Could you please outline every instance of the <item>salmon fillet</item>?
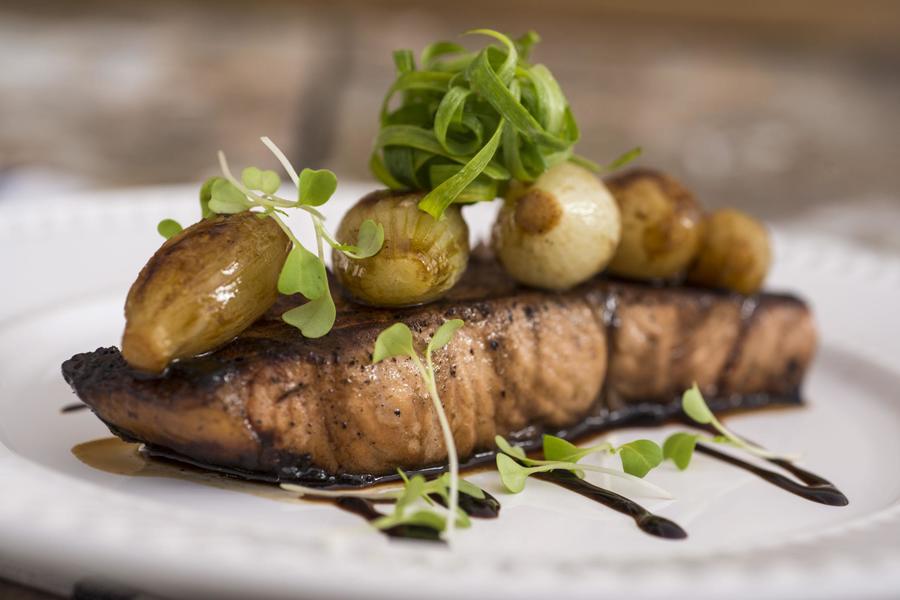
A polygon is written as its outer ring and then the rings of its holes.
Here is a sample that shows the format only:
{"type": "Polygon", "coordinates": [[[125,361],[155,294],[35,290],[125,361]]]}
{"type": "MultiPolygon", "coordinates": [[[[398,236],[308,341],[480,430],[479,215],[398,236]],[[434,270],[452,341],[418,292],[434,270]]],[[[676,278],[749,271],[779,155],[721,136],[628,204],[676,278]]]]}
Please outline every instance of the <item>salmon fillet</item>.
{"type": "Polygon", "coordinates": [[[115,347],[76,355],[62,365],[63,375],[77,394],[118,436],[143,443],[164,454],[253,477],[330,484],[365,484],[400,468],[419,471],[447,461],[440,427],[423,382],[409,359],[391,359],[373,366],[371,359],[376,336],[397,320],[408,324],[421,348],[445,319],[462,318],[466,323],[450,344],[435,356],[436,381],[462,459],[489,454],[497,433],[525,443],[536,443],[546,431],[568,437],[625,423],[668,420],[679,412],[680,394],[696,380],[716,411],[800,402],[800,387],[815,352],[816,334],[809,307],[796,297],[768,293],[750,297],[688,287],[660,287],[599,278],[563,294],[517,287],[492,260],[474,259],[461,283],[442,302],[403,310],[367,308],[341,301],[335,329],[323,339],[306,339],[278,317],[299,299],[283,296],[272,310],[229,344],[203,357],[175,363],[161,376],[147,376],[129,368],[115,347]]]}

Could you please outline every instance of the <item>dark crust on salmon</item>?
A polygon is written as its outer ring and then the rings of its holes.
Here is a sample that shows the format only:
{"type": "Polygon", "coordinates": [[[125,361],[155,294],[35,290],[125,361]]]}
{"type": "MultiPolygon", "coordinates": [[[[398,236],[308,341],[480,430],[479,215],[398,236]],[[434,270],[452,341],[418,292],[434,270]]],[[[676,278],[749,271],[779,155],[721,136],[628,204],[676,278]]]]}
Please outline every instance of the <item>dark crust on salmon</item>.
{"type": "Polygon", "coordinates": [[[748,297],[687,287],[656,287],[599,278],[564,294],[517,288],[493,262],[474,259],[465,278],[442,302],[401,310],[368,309],[340,301],[336,328],[326,337],[309,341],[278,318],[296,299],[283,297],[271,311],[231,343],[209,355],[174,364],[161,376],[145,376],[129,367],[114,347],[74,356],[63,364],[63,375],[81,399],[121,438],[146,443],[152,452],[244,476],[273,481],[297,481],[327,485],[363,485],[390,475],[398,467],[408,470],[438,470],[446,458],[437,422],[423,386],[408,360],[394,359],[372,366],[371,353],[377,333],[396,320],[407,323],[421,345],[445,319],[461,317],[467,324],[435,359],[438,385],[462,459],[477,462],[489,456],[496,433],[533,446],[546,431],[571,438],[625,424],[663,422],[678,414],[680,393],[696,380],[717,411],[800,403],[800,387],[817,345],[809,307],[793,296],[769,294],[748,297]]]}

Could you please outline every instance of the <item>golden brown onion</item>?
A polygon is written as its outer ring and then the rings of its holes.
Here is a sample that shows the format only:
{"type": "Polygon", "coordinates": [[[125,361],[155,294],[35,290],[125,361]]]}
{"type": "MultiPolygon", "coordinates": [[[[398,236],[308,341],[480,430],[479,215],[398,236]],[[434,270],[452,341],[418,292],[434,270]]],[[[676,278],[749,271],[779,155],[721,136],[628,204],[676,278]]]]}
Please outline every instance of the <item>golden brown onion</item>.
{"type": "Polygon", "coordinates": [[[634,169],[607,179],[606,184],[616,200],[622,216],[622,236],[617,250],[608,270],[613,274],[642,280],[665,279],[678,279],[684,275],[698,251],[702,237],[702,210],[690,192],[673,179],[658,171],[647,169],[634,169]]]}
{"type": "Polygon", "coordinates": [[[620,238],[620,216],[614,200],[602,182],[588,170],[569,162],[563,162],[546,171],[531,185],[512,184],[493,228],[493,248],[508,273],[520,283],[548,289],[566,289],[587,280],[602,271],[612,257],[620,238]]]}
{"type": "Polygon", "coordinates": [[[126,325],[122,342],[122,353],[126,361],[135,368],[150,372],[161,372],[172,360],[194,356],[213,349],[236,336],[264,313],[277,299],[277,279],[292,244],[273,219],[248,212],[202,220],[165,242],[144,267],[129,292],[125,307],[126,325]]]}
{"type": "Polygon", "coordinates": [[[710,214],[705,221],[705,235],[695,263],[688,274],[688,280],[699,285],[727,289],[744,294],[756,293],[761,288],[771,263],[771,252],[768,232],[761,222],[740,211],[732,209],[723,209],[710,214]]]}
{"type": "Polygon", "coordinates": [[[457,205],[451,205],[438,222],[417,207],[424,194],[377,191],[364,197],[346,213],[335,235],[339,243],[354,244],[362,222],[370,218],[384,227],[384,246],[377,255],[366,259],[352,259],[336,249],[333,253],[333,267],[338,280],[351,295],[360,302],[376,306],[400,307],[430,302],[442,296],[459,280],[466,268],[469,255],[468,229],[457,205]]]}

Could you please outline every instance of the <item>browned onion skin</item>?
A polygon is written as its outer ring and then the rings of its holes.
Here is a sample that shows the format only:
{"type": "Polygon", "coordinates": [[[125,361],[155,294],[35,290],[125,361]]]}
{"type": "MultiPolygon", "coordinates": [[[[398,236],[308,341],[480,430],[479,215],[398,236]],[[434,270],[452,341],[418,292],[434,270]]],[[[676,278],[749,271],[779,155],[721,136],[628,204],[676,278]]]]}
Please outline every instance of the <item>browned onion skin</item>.
{"type": "Polygon", "coordinates": [[[154,373],[161,372],[173,360],[190,357],[212,350],[233,338],[259,318],[276,301],[278,276],[292,243],[273,219],[248,212],[202,220],[165,242],[147,263],[130,289],[125,306],[126,325],[122,341],[122,355],[133,368],[154,373]]]}
{"type": "Polygon", "coordinates": [[[362,303],[375,306],[398,307],[422,304],[438,299],[453,287],[465,271],[469,256],[468,227],[463,219],[458,205],[450,205],[439,222],[417,207],[424,194],[416,193],[393,192],[384,190],[371,193],[364,197],[346,213],[336,233],[337,241],[351,245],[357,238],[360,226],[364,220],[371,219],[383,226],[385,234],[384,245],[379,253],[367,259],[352,259],[336,249],[333,253],[333,264],[336,277],[353,298],[362,303]]]}
{"type": "Polygon", "coordinates": [[[622,216],[622,236],[615,255],[607,270],[614,274],[638,280],[678,280],[683,278],[698,252],[702,239],[703,211],[691,193],[674,179],[656,170],[642,168],[629,170],[608,178],[606,184],[616,200],[622,216]]]}
{"type": "Polygon", "coordinates": [[[761,289],[771,263],[772,256],[768,232],[762,222],[740,211],[732,209],[722,209],[708,215],[705,222],[705,235],[696,260],[688,275],[688,281],[701,286],[726,289],[743,294],[753,294],[761,289]]]}

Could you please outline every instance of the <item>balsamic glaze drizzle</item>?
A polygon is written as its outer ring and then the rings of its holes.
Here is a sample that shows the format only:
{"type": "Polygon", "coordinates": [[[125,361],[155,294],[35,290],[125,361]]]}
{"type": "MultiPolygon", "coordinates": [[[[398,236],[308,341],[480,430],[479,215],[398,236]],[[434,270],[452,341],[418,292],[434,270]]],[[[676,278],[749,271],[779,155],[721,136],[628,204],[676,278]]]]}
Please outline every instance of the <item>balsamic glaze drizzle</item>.
{"type": "Polygon", "coordinates": [[[60,413],[64,414],[78,411],[83,410],[89,408],[88,405],[81,402],[77,402],[63,406],[60,410],[60,413]]]}
{"type": "MultiPolygon", "coordinates": [[[[486,491],[482,490],[485,496],[485,499],[479,499],[462,492],[458,494],[458,507],[471,517],[485,519],[489,519],[498,518],[501,506],[499,501],[486,491]]],[[[435,494],[430,494],[429,498],[447,509],[447,505],[442,496],[435,494]]]]}
{"type": "Polygon", "coordinates": [[[684,539],[689,536],[680,526],[672,521],[654,514],[635,502],[609,490],[599,487],[579,478],[569,471],[556,470],[543,473],[535,473],[534,477],[553,483],[604,505],[616,511],[633,518],[638,527],[647,534],[666,539],[684,539]]]}
{"type": "MultiPolygon", "coordinates": [[[[485,499],[479,499],[464,493],[459,493],[459,507],[471,517],[488,519],[495,518],[499,515],[501,505],[493,496],[484,491],[485,499]]],[[[439,532],[428,527],[413,525],[401,525],[379,531],[391,538],[413,539],[443,543],[439,532]]],[[[384,515],[376,510],[372,500],[351,496],[338,497],[334,502],[336,506],[348,512],[358,515],[371,522],[384,515]]],[[[443,497],[433,494],[429,498],[446,507],[443,497]]]]}
{"type": "Polygon", "coordinates": [[[770,463],[774,464],[795,476],[801,483],[773,471],[752,464],[735,457],[712,448],[704,444],[698,443],[696,447],[696,451],[750,472],[770,483],[791,493],[810,501],[831,506],[845,506],[849,504],[849,499],[830,482],[822,477],[801,468],[788,461],[780,459],[768,459],[770,463]]]}
{"type": "MultiPolygon", "coordinates": [[[[401,525],[378,531],[392,538],[413,539],[439,543],[445,543],[440,537],[439,532],[432,528],[416,525],[401,525]]],[[[371,522],[383,516],[383,514],[377,511],[370,500],[351,496],[343,496],[335,500],[335,505],[348,512],[358,515],[371,522]]]]}

